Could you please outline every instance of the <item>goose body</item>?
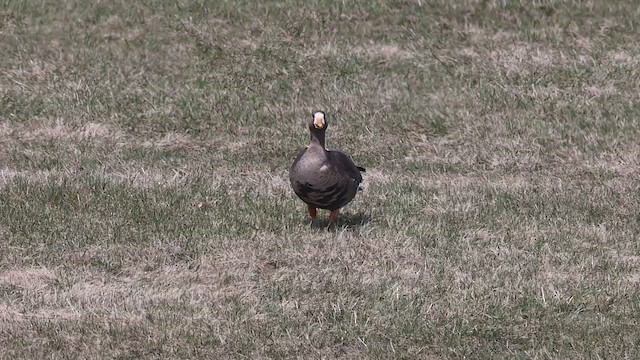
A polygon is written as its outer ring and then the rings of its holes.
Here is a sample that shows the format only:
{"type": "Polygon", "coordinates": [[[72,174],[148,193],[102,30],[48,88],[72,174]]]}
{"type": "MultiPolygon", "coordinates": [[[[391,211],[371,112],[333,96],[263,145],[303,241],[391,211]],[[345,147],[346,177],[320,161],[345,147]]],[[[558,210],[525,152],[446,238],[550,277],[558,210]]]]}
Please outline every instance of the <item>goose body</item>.
{"type": "Polygon", "coordinates": [[[362,181],[361,171],[365,172],[365,169],[356,165],[347,154],[336,150],[327,150],[325,146],[325,133],[327,125],[324,113],[316,112],[313,119],[309,124],[311,139],[310,144],[304,149],[299,152],[289,171],[291,186],[298,197],[307,204],[310,217],[316,218],[316,208],[330,210],[329,227],[337,217],[338,211],[354,198],[362,181]]]}

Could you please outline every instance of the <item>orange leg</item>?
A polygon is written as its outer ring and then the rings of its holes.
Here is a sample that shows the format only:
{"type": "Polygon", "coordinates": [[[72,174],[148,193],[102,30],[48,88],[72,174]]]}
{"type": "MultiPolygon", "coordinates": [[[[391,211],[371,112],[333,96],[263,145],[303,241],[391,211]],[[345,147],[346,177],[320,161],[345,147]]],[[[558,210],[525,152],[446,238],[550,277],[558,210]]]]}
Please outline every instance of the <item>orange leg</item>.
{"type": "Polygon", "coordinates": [[[334,210],[333,212],[332,210],[329,216],[328,227],[329,227],[336,221],[339,211],[340,210],[334,210]]]}
{"type": "Polygon", "coordinates": [[[317,213],[316,208],[310,205],[308,205],[308,210],[309,216],[313,219],[315,219],[317,215],[317,213]]]}

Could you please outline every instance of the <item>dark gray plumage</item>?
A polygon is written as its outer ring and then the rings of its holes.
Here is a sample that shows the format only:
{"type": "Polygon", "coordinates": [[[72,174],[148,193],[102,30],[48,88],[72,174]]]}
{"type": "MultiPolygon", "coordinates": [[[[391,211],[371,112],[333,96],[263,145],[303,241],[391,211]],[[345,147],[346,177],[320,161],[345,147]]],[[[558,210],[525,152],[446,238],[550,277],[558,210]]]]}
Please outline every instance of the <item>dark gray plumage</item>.
{"type": "Polygon", "coordinates": [[[329,227],[335,220],[339,210],[354,198],[362,181],[361,173],[366,170],[362,167],[356,166],[348,155],[336,150],[326,150],[325,145],[325,132],[328,125],[324,112],[315,112],[313,118],[308,122],[311,138],[309,146],[299,152],[289,171],[291,185],[296,195],[308,205],[308,210],[311,217],[316,218],[316,208],[330,210],[329,227]]]}

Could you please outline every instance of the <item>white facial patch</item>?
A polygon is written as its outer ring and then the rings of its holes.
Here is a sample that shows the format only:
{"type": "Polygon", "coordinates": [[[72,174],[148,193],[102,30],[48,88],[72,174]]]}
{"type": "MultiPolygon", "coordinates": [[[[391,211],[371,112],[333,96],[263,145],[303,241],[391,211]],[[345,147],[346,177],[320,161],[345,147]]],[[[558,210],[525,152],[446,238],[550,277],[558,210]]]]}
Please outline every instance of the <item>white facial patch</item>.
{"type": "Polygon", "coordinates": [[[319,120],[324,120],[324,114],[321,112],[317,112],[315,113],[314,114],[314,121],[319,120]]]}

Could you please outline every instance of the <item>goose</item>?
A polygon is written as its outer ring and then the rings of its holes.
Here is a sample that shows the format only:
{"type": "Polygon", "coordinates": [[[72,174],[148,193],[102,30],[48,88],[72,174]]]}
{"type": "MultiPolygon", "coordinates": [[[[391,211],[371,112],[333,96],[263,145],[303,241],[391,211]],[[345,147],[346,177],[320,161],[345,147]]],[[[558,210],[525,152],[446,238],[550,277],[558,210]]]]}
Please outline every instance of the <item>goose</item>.
{"type": "Polygon", "coordinates": [[[314,220],[317,215],[317,209],[330,210],[328,229],[336,220],[340,209],[354,198],[362,181],[361,172],[365,172],[365,168],[356,165],[348,155],[338,150],[327,150],[325,146],[325,133],[328,126],[328,122],[324,112],[318,111],[313,113],[313,117],[309,119],[308,126],[310,133],[310,143],[306,148],[299,151],[289,171],[290,183],[296,195],[307,204],[309,216],[314,220]]]}

